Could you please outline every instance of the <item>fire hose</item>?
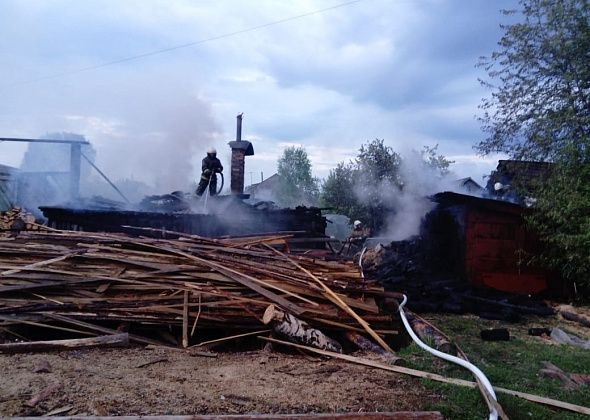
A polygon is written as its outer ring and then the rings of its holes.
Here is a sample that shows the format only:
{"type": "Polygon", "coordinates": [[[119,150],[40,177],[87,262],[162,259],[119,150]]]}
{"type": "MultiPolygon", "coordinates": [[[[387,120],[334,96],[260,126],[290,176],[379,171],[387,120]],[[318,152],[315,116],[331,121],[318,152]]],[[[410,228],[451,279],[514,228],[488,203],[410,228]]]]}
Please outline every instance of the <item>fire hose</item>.
{"type": "MultiPolygon", "coordinates": [[[[404,312],[403,307],[407,301],[407,297],[404,293],[403,300],[399,305],[399,312],[403,323],[409,335],[418,346],[430,353],[438,357],[459,365],[469,370],[480,380],[488,394],[494,401],[498,401],[492,385],[483,372],[477,367],[471,363],[458,357],[445,353],[430,347],[420,340],[411,327],[404,312]]],[[[498,420],[498,413],[495,407],[492,404],[490,411],[489,420],[498,420]]]]}
{"type": "MultiPolygon", "coordinates": [[[[403,299],[398,307],[399,313],[405,328],[412,339],[419,347],[435,356],[459,365],[467,369],[477,377],[485,389],[486,393],[493,399],[490,409],[489,420],[498,420],[498,412],[494,404],[498,401],[492,385],[483,372],[477,367],[471,363],[458,357],[445,353],[430,347],[426,344],[416,335],[408,321],[403,308],[407,302],[407,296],[403,293],[403,299]]],[[[361,273],[363,272],[362,265],[362,257],[366,248],[366,246],[359,259],[359,266],[361,269],[361,273]]]]}
{"type": "Polygon", "coordinates": [[[219,172],[219,173],[221,177],[221,184],[219,189],[216,194],[217,195],[219,195],[223,189],[224,185],[224,177],[222,172],[219,172]]]}

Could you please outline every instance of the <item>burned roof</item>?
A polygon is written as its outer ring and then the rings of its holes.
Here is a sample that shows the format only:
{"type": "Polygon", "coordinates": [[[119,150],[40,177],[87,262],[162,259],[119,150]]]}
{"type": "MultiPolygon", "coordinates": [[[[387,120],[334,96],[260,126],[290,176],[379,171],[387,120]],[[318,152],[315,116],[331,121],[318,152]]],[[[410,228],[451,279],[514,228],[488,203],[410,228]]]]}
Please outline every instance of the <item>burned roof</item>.
{"type": "Polygon", "coordinates": [[[469,195],[446,191],[431,196],[431,200],[437,203],[443,207],[449,207],[457,205],[465,205],[499,212],[510,213],[521,213],[527,209],[519,204],[506,201],[488,198],[482,198],[469,195]]]}

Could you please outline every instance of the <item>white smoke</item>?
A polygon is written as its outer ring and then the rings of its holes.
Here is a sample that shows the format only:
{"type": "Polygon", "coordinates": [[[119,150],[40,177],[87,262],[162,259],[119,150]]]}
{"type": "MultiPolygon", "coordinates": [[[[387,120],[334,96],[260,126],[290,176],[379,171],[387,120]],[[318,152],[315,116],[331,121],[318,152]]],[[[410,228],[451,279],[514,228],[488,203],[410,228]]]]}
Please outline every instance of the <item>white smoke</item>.
{"type": "Polygon", "coordinates": [[[373,232],[374,236],[380,236],[396,241],[403,240],[419,233],[421,223],[426,214],[436,205],[428,198],[438,192],[451,191],[466,194],[470,193],[461,187],[456,177],[452,172],[442,175],[440,170],[426,163],[421,154],[415,151],[408,151],[402,157],[397,183],[401,184],[401,187],[390,180],[383,180],[376,185],[367,187],[365,182],[363,188],[356,188],[354,192],[357,198],[362,202],[372,202],[373,198],[378,197],[388,212],[385,227],[381,232],[373,232]]]}
{"type": "MultiPolygon", "coordinates": [[[[96,151],[96,165],[116,184],[125,180],[132,196],[135,188],[142,190],[144,185],[153,193],[163,194],[178,190],[193,190],[200,175],[201,162],[208,146],[215,146],[224,167],[229,167],[229,149],[226,144],[229,138],[221,135],[219,127],[213,117],[210,102],[201,96],[198,84],[194,77],[189,79],[171,78],[171,74],[175,74],[173,66],[164,63],[157,66],[144,68],[140,72],[133,68],[117,69],[115,78],[112,73],[115,69],[67,79],[67,86],[42,85],[35,93],[35,100],[22,109],[22,120],[27,123],[15,129],[14,137],[35,137],[46,132],[67,132],[82,135],[90,142],[96,151]]],[[[92,170],[95,187],[89,186],[81,191],[82,196],[105,195],[114,199],[121,199],[105,181],[92,170]]]]}
{"type": "Polygon", "coordinates": [[[457,189],[451,174],[445,176],[441,175],[440,171],[424,162],[422,156],[416,152],[412,152],[403,157],[400,169],[400,174],[403,180],[402,190],[387,195],[387,201],[393,211],[387,220],[385,236],[394,240],[402,240],[418,233],[422,219],[435,206],[428,197],[438,192],[457,189]]]}

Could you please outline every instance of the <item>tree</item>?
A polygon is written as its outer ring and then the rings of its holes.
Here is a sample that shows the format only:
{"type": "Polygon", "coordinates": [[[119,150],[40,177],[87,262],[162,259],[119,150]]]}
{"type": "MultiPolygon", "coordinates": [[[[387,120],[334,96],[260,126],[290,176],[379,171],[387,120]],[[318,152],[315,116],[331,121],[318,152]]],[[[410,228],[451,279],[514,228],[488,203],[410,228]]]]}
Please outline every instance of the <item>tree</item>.
{"type": "Polygon", "coordinates": [[[352,163],[345,164],[344,162],[340,162],[329,174],[322,185],[321,202],[322,206],[329,207],[338,213],[352,217],[358,213],[356,200],[351,199],[353,189],[356,176],[352,163]]]}
{"type": "Polygon", "coordinates": [[[403,181],[400,173],[401,157],[389,146],[385,145],[383,139],[376,139],[361,146],[359,153],[355,161],[355,175],[353,191],[358,204],[356,218],[360,219],[375,232],[379,231],[383,226],[386,220],[385,214],[391,211],[390,196],[400,191],[403,181]]]}
{"type": "Polygon", "coordinates": [[[383,193],[385,189],[390,193],[401,188],[402,182],[399,172],[401,158],[392,148],[384,144],[384,139],[377,139],[362,145],[355,160],[348,163],[341,162],[329,175],[323,184],[321,200],[324,206],[333,208],[337,212],[345,215],[353,219],[360,219],[369,227],[375,231],[381,228],[385,220],[384,214],[388,211],[387,195],[383,193]]]}
{"type": "Polygon", "coordinates": [[[590,134],[590,7],[587,0],[521,0],[523,22],[503,26],[505,33],[499,42],[500,50],[481,60],[480,64],[488,73],[490,80],[481,82],[492,90],[491,96],[483,100],[481,106],[484,112],[481,120],[483,128],[489,136],[477,146],[482,153],[504,152],[516,159],[541,160],[555,160],[560,158],[568,147],[573,146],[587,150],[590,134]],[[498,85],[493,84],[494,80],[499,81],[498,85]]]}
{"type": "Polygon", "coordinates": [[[577,283],[579,291],[583,292],[586,296],[590,296],[590,234],[590,165],[577,165],[561,160],[554,166],[550,180],[538,193],[536,211],[527,219],[548,245],[545,251],[541,256],[541,260],[551,267],[558,269],[562,274],[564,278],[577,283]]]}
{"type": "Polygon", "coordinates": [[[479,62],[487,71],[490,80],[481,82],[491,89],[491,96],[482,101],[482,127],[487,136],[476,148],[482,153],[505,152],[515,159],[547,161],[555,163],[549,181],[538,185],[534,193],[537,199],[536,212],[528,219],[548,246],[542,258],[553,267],[560,269],[565,278],[582,281],[590,287],[590,266],[588,258],[590,254],[590,146],[590,3],[586,0],[520,0],[522,21],[502,27],[505,32],[499,43],[499,50],[479,62]]]}
{"type": "Polygon", "coordinates": [[[449,168],[451,164],[456,162],[449,160],[443,155],[438,154],[438,143],[434,146],[425,145],[420,153],[422,161],[423,161],[427,168],[435,171],[436,175],[440,178],[447,176],[450,172],[449,168]]]}
{"type": "Polygon", "coordinates": [[[421,199],[433,192],[423,188],[424,181],[417,178],[441,178],[447,174],[449,166],[453,162],[438,154],[437,146],[432,147],[426,146],[422,151],[403,158],[389,146],[385,145],[383,139],[376,139],[362,145],[355,160],[348,163],[341,162],[330,173],[323,185],[321,197],[322,206],[329,207],[350,218],[361,220],[377,234],[399,209],[401,196],[419,195],[421,199]]]}
{"type": "Polygon", "coordinates": [[[292,207],[299,205],[313,205],[317,202],[319,195],[319,183],[318,179],[312,176],[311,167],[311,163],[304,148],[292,146],[285,149],[282,156],[278,162],[278,190],[274,192],[278,202],[281,206],[292,207]]]}

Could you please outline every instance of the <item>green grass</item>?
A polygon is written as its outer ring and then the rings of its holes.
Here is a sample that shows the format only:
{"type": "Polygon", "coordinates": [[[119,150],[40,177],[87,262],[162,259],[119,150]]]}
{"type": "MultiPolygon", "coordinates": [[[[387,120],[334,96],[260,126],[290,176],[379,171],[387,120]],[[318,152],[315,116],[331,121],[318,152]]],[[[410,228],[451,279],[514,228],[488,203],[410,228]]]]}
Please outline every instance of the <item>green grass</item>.
{"type": "MultiPolygon", "coordinates": [[[[560,381],[538,376],[543,361],[549,361],[568,373],[577,373],[590,374],[590,351],[571,346],[555,345],[536,337],[527,336],[528,327],[557,326],[567,331],[566,327],[553,318],[530,318],[526,323],[510,324],[486,320],[473,316],[437,315],[427,319],[444,332],[457,344],[461,347],[471,361],[483,371],[493,385],[585,406],[590,406],[590,386],[583,386],[573,391],[565,390],[560,381]],[[481,329],[507,327],[511,335],[511,340],[507,342],[484,342],[479,335],[481,329]]],[[[488,410],[478,391],[458,386],[444,384],[428,380],[422,380],[426,386],[437,391],[442,397],[440,402],[427,408],[440,411],[449,419],[481,419],[487,417],[488,410]]],[[[587,416],[530,402],[516,397],[498,393],[498,400],[511,420],[520,419],[587,419],[587,416]]],[[[461,367],[435,358],[413,344],[399,351],[409,367],[441,374],[445,376],[472,380],[471,374],[461,367]]]]}

